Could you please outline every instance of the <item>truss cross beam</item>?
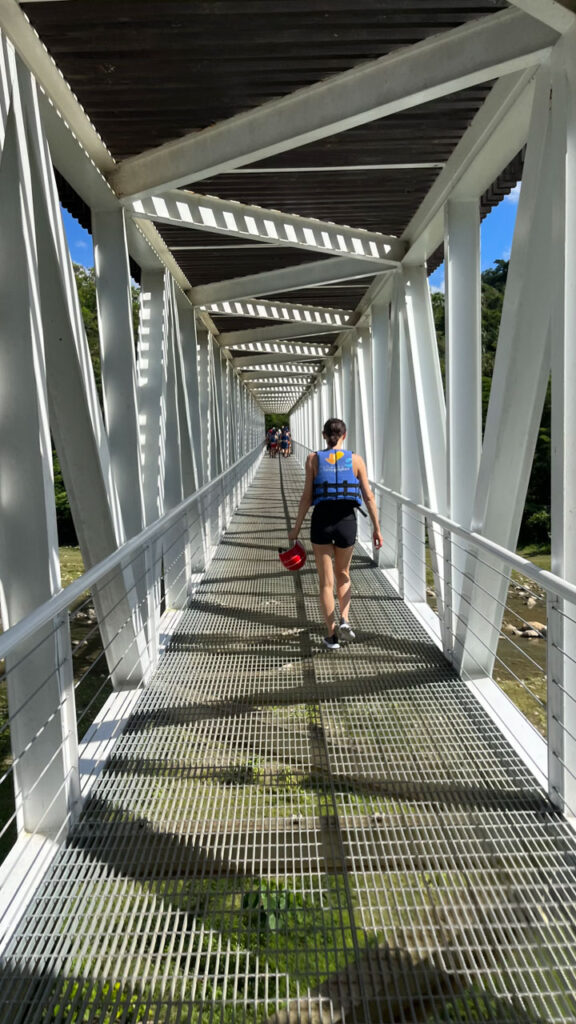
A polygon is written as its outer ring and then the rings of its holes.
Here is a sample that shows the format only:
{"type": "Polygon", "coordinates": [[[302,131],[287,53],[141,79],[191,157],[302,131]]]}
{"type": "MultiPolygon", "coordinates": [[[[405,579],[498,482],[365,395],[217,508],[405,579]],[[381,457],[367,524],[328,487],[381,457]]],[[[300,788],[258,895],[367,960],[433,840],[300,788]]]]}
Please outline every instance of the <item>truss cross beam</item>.
{"type": "Polygon", "coordinates": [[[354,313],[350,310],[304,305],[256,298],[248,296],[243,299],[210,301],[202,304],[198,307],[212,315],[266,319],[309,325],[332,327],[336,331],[340,331],[354,320],[354,313]]]}
{"type": "Polygon", "coordinates": [[[372,276],[384,268],[374,262],[347,257],[334,257],[305,264],[301,264],[278,270],[253,274],[248,276],[208,284],[192,289],[191,296],[193,304],[203,306],[209,303],[248,297],[254,294],[263,295],[321,285],[372,276]]]}
{"type": "Polygon", "coordinates": [[[172,190],[164,193],[126,202],[128,209],[139,218],[215,233],[277,245],[283,245],[335,255],[350,256],[395,264],[401,260],[406,251],[406,243],[393,236],[323,221],[186,191],[172,190]]]}

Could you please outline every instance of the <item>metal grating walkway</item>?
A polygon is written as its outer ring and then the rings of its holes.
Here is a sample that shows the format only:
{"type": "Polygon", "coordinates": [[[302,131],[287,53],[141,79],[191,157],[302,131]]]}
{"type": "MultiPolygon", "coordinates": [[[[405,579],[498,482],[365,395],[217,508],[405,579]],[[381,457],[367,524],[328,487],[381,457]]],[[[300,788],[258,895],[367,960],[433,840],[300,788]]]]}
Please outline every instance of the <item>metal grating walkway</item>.
{"type": "Polygon", "coordinates": [[[279,568],[277,546],[285,541],[287,506],[294,516],[303,475],[292,460],[266,460],[218,549],[151,686],[143,692],[133,717],[76,830],[43,884],[4,959],[1,972],[0,1021],[15,1024],[50,1021],[143,1024],[337,1022],[573,1022],[576,1018],[576,835],[550,808],[528,772],[377,570],[360,554],[354,562],[352,618],[359,642],[339,652],[324,652],[314,569],[293,576],[279,568]]]}

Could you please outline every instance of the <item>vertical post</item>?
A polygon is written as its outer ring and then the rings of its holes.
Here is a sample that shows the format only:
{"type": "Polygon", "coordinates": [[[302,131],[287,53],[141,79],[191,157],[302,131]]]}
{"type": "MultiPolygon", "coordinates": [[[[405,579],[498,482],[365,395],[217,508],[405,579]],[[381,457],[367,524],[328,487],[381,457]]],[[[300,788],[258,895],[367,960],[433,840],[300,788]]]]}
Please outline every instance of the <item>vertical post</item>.
{"type": "MultiPolygon", "coordinates": [[[[384,472],[386,445],[393,444],[388,435],[387,423],[391,424],[390,407],[391,400],[390,383],[392,348],[392,337],[390,327],[390,303],[379,300],[372,306],[370,323],[371,337],[371,377],[373,460],[373,478],[376,483],[382,483],[384,479],[384,472]]],[[[395,503],[376,491],[376,499],[383,538],[383,547],[379,550],[373,549],[373,556],[378,565],[388,568],[396,566],[397,539],[395,503]]],[[[396,488],[400,485],[397,479],[396,488]]]]}
{"type": "Polygon", "coordinates": [[[143,496],[140,467],[136,386],[136,373],[132,310],[132,298],[124,216],[124,211],[119,209],[112,211],[92,211],[92,228],[93,232],[100,345],[103,403],[110,453],[111,468],[119,498],[126,538],[134,537],[144,526],[143,496]]]}
{"type": "MultiPolygon", "coordinates": [[[[553,210],[553,247],[558,256],[557,265],[550,268],[551,280],[558,282],[551,323],[552,407],[551,492],[551,570],[572,583],[576,583],[576,409],[574,403],[576,383],[576,174],[576,30],[572,29],[554,51],[552,87],[552,114],[553,136],[563,155],[559,172],[555,178],[555,204],[553,210]]],[[[563,600],[551,598],[548,605],[548,737],[549,794],[553,802],[567,814],[576,815],[576,666],[574,660],[576,649],[576,608],[563,600]]]]}
{"type": "MultiPolygon", "coordinates": [[[[504,547],[514,549],[516,545],[550,371],[550,315],[555,296],[554,251],[552,244],[552,223],[557,200],[557,182],[561,153],[551,134],[550,113],[551,87],[550,68],[544,64],[538,71],[518,209],[477,480],[472,521],[472,528],[504,547]]],[[[508,589],[509,573],[498,558],[468,559],[455,643],[456,665],[467,678],[491,677],[508,589]]]]}
{"type": "MultiPolygon", "coordinates": [[[[202,435],[199,402],[198,371],[198,358],[195,317],[194,309],[183,295],[177,291],[178,315],[179,332],[177,342],[179,353],[179,376],[180,418],[182,433],[182,458],[184,495],[188,497],[201,486],[203,478],[203,458],[202,435]]],[[[206,564],[205,541],[199,506],[195,505],[187,514],[188,550],[188,557],[191,572],[196,573],[204,571],[206,564]]]]}
{"type": "MultiPolygon", "coordinates": [[[[3,530],[0,535],[0,609],[5,629],[19,621],[60,589],[60,579],[46,373],[32,198],[32,181],[26,159],[23,110],[15,81],[11,108],[7,120],[0,161],[0,413],[0,500],[3,530]]],[[[63,837],[79,803],[77,741],[68,621],[64,618],[42,630],[29,644],[6,659],[7,685],[18,829],[63,837]]]]}
{"type": "Polygon", "coordinates": [[[334,365],[333,388],[333,410],[331,415],[337,418],[343,418],[342,382],[342,365],[340,357],[334,365]]]}
{"type": "MultiPolygon", "coordinates": [[[[480,460],[482,438],[481,411],[481,335],[480,220],[478,199],[448,201],[445,213],[446,325],[447,456],[449,516],[466,529],[471,526],[475,488],[480,460]]],[[[454,545],[450,541],[445,556],[445,568],[452,562],[451,581],[453,592],[446,596],[446,606],[452,607],[451,615],[458,616],[466,558],[460,544],[454,545]]],[[[445,622],[451,636],[457,623],[445,622]]]]}
{"type": "Polygon", "coordinates": [[[142,276],[139,343],[138,350],[138,400],[140,423],[140,444],[145,515],[147,525],[152,523],[164,513],[164,502],[165,412],[167,361],[165,275],[163,270],[155,271],[145,270],[142,276]]]}
{"type": "MultiPolygon", "coordinates": [[[[372,324],[376,335],[374,347],[378,366],[387,368],[382,385],[382,404],[376,404],[375,408],[382,409],[382,422],[379,433],[379,440],[381,444],[381,480],[388,487],[399,492],[402,488],[401,459],[401,402],[400,369],[401,321],[398,301],[394,301],[389,308],[375,307],[372,312],[372,324]]],[[[399,553],[400,535],[398,531],[398,507],[394,501],[384,497],[381,508],[381,521],[384,543],[379,556],[379,564],[391,569],[395,566],[399,553]]]]}
{"type": "MultiPolygon", "coordinates": [[[[184,497],[182,468],[183,436],[186,426],[185,421],[181,423],[179,413],[177,360],[179,327],[173,280],[169,279],[167,283],[166,304],[167,308],[166,327],[166,383],[165,402],[166,432],[164,467],[164,508],[166,512],[178,505],[184,497]]],[[[166,603],[168,608],[181,608],[186,606],[188,595],[187,581],[189,574],[184,521],[179,521],[162,536],[163,560],[164,564],[166,603]]]]}
{"type": "Polygon", "coordinates": [[[350,342],[342,353],[341,364],[342,404],[342,419],[346,422],[348,430],[348,442],[352,447],[356,446],[354,413],[355,409],[354,392],[354,360],[352,348],[353,342],[350,342]]]}
{"type": "Polygon", "coordinates": [[[365,329],[358,338],[356,349],[357,380],[359,401],[357,405],[357,416],[358,426],[361,430],[361,445],[359,437],[358,442],[365,459],[369,478],[374,480],[374,416],[372,386],[373,367],[371,337],[369,332],[365,329]]]}
{"type": "MultiPolygon", "coordinates": [[[[414,393],[411,361],[404,318],[400,313],[398,317],[399,339],[401,458],[401,491],[407,497],[419,503],[422,499],[422,481],[421,452],[417,432],[418,410],[414,393]]],[[[426,597],[425,550],[425,524],[422,516],[403,507],[401,511],[401,528],[399,532],[401,551],[401,595],[406,602],[423,603],[426,597]]],[[[399,280],[396,298],[401,308],[404,301],[402,284],[399,280]]]]}

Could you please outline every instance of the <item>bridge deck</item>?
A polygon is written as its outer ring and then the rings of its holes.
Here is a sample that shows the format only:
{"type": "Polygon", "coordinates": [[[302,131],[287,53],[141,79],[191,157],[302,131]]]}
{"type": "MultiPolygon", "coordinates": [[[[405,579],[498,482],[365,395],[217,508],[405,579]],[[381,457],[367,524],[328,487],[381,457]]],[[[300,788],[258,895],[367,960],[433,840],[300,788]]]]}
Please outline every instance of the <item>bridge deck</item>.
{"type": "Polygon", "coordinates": [[[305,1022],[573,1021],[576,1017],[576,837],[549,805],[528,772],[391,588],[363,554],[355,556],[352,617],[359,641],[337,653],[323,650],[314,569],[291,575],[280,568],[276,549],[286,536],[286,507],[295,513],[302,473],[292,460],[265,460],[180,624],[151,686],[145,690],[78,826],[39,890],[2,963],[0,1020],[17,1024],[43,1021],[146,1022],[305,1022]]]}

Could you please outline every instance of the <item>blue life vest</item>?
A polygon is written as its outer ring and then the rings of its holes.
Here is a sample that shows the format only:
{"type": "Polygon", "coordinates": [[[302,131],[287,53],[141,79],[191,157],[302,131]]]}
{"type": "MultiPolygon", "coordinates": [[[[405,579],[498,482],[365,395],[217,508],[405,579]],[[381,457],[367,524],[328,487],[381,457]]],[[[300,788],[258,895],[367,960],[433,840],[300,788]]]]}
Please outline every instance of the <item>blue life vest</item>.
{"type": "Polygon", "coordinates": [[[359,482],[353,471],[352,451],[335,448],[316,452],[318,463],[318,471],[314,479],[312,502],[315,505],[325,501],[336,500],[348,500],[354,503],[359,507],[362,502],[361,491],[359,482]]]}

